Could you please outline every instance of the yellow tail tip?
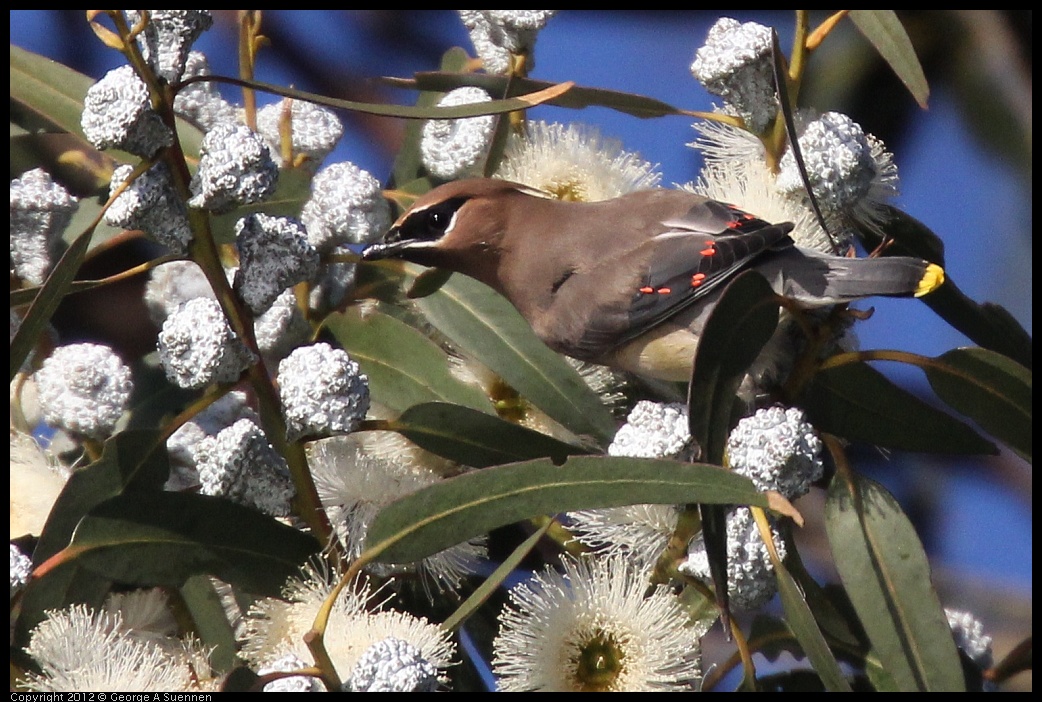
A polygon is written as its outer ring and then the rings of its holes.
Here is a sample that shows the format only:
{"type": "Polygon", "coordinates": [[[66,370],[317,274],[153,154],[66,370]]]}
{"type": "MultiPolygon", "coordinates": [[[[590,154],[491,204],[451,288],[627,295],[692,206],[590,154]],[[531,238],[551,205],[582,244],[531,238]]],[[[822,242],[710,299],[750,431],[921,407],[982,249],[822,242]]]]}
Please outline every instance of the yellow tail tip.
{"type": "Polygon", "coordinates": [[[943,268],[932,263],[927,266],[923,276],[914,295],[916,297],[920,297],[929,293],[935,290],[943,284],[945,280],[945,274],[943,268]]]}

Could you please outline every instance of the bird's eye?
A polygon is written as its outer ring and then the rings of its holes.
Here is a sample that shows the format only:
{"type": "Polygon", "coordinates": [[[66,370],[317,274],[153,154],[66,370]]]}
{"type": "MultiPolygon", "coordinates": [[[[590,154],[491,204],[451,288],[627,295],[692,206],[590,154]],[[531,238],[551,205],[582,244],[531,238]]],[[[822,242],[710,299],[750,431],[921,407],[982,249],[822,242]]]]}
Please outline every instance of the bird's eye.
{"type": "Polygon", "coordinates": [[[428,211],[427,220],[427,226],[431,231],[439,234],[444,233],[449,226],[452,220],[452,213],[439,209],[433,209],[428,211]]]}

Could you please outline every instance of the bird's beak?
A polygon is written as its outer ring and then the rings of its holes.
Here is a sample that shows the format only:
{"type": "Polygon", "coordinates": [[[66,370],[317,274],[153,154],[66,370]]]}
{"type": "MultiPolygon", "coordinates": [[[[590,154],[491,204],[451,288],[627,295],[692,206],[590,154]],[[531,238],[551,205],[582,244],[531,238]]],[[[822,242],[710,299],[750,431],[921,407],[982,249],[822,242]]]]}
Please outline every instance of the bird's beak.
{"type": "Polygon", "coordinates": [[[368,261],[377,260],[393,257],[400,251],[408,247],[410,241],[401,239],[400,232],[397,227],[393,227],[387,234],[382,242],[375,243],[370,245],[360,252],[362,260],[368,261]]]}

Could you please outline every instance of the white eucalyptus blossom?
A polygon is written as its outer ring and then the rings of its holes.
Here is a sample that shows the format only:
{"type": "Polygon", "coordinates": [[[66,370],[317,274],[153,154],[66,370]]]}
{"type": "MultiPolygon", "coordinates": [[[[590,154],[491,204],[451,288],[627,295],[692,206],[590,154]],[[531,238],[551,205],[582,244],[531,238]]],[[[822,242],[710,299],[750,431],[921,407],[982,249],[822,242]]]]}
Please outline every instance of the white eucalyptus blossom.
{"type": "MultiPolygon", "coordinates": [[[[737,611],[753,610],[767,603],[777,591],[777,582],[766,545],[761,536],[749,507],[736,507],[729,510],[726,519],[726,540],[728,593],[731,607],[737,611]]],[[[712,578],[703,538],[699,536],[688,545],[687,560],[678,567],[679,572],[710,582],[712,578]]],[[[772,524],[772,535],[779,558],[784,559],[786,555],[786,548],[776,529],[772,524]]]]}
{"type": "Polygon", "coordinates": [[[288,440],[294,441],[304,436],[351,433],[364,418],[370,403],[367,377],[345,351],[336,349],[325,342],[298,348],[279,363],[278,380],[283,409],[286,417],[288,440]]]}
{"type": "Polygon", "coordinates": [[[319,262],[319,254],[309,242],[306,230],[298,220],[287,217],[276,217],[255,213],[239,219],[235,225],[236,241],[240,265],[234,279],[234,289],[255,315],[268,310],[282,292],[297,283],[309,280],[315,276],[319,262]]]}
{"type": "Polygon", "coordinates": [[[229,211],[238,205],[247,205],[265,200],[275,192],[278,175],[278,167],[272,159],[270,151],[258,135],[245,126],[227,123],[218,123],[206,133],[201,146],[199,167],[191,183],[192,198],[188,201],[190,206],[207,209],[220,213],[229,211]]]}
{"type": "Polygon", "coordinates": [[[520,183],[545,191],[555,198],[568,201],[591,202],[612,199],[630,192],[658,187],[661,177],[654,165],[642,159],[637,153],[624,150],[619,140],[602,137],[596,129],[585,125],[536,122],[527,122],[525,135],[512,136],[495,177],[520,183]]]}
{"type": "Polygon", "coordinates": [[[488,73],[506,74],[511,68],[511,56],[527,55],[527,67],[529,71],[535,66],[531,55],[538,32],[557,11],[553,10],[458,10],[460,16],[469,33],[472,42],[488,73]]]}
{"type": "Polygon", "coordinates": [[[304,167],[310,172],[314,172],[339,141],[344,131],[341,121],[334,112],[326,108],[307,101],[285,98],[278,102],[264,106],[257,112],[257,129],[282,169],[295,164],[287,163],[283,157],[283,139],[281,133],[281,125],[288,115],[291,131],[291,151],[294,157],[305,156],[304,167]]]}
{"type": "MultiPolygon", "coordinates": [[[[210,10],[148,10],[149,20],[144,29],[136,38],[144,59],[158,75],[170,84],[181,78],[192,45],[201,34],[212,26],[213,18],[210,10]]],[[[140,10],[126,10],[128,24],[132,27],[141,20],[140,10]]]]}
{"type": "MultiPolygon", "coordinates": [[[[381,602],[382,593],[372,591],[367,581],[351,583],[341,591],[331,609],[323,643],[333,665],[344,676],[348,676],[373,644],[393,638],[404,641],[419,652],[419,657],[437,669],[439,685],[448,682],[444,671],[453,661],[455,646],[446,630],[422,617],[384,608],[381,602]]],[[[312,661],[311,653],[304,641],[304,635],[310,631],[318,613],[340,576],[308,565],[300,577],[290,579],[281,598],[264,598],[257,601],[248,611],[242,638],[242,655],[256,667],[267,667],[291,654],[301,661],[312,661]]]]}
{"type": "Polygon", "coordinates": [[[295,493],[286,462],[273,448],[262,430],[251,419],[243,418],[221,431],[216,436],[203,438],[196,447],[195,454],[202,494],[223,497],[273,516],[287,516],[290,512],[290,503],[295,493]]]}
{"type": "Polygon", "coordinates": [[[215,382],[234,382],[253,360],[252,355],[235,333],[231,329],[218,302],[211,298],[195,298],[184,303],[164,321],[158,340],[160,361],[169,379],[181,388],[198,389],[215,382]]]}
{"type": "Polygon", "coordinates": [[[970,612],[945,608],[945,613],[957,645],[975,664],[983,670],[993,666],[992,638],[984,633],[983,623],[970,612]]]}
{"type": "MultiPolygon", "coordinates": [[[[191,241],[192,234],[187,215],[187,208],[175,192],[169,170],[165,163],[160,162],[136,178],[116,199],[105,212],[105,221],[110,225],[127,229],[140,229],[175,254],[182,254],[186,252],[191,241]]],[[[130,165],[116,167],[110,183],[110,193],[115,192],[129,177],[135,168],[130,165]]]]}
{"type": "Polygon", "coordinates": [[[436,692],[438,685],[438,672],[435,666],[425,659],[419,649],[407,641],[395,638],[388,638],[375,643],[366,650],[356,664],[345,687],[355,692],[436,692]]]}
{"type": "Polygon", "coordinates": [[[79,343],[58,347],[44,363],[35,376],[38,387],[40,404],[45,420],[50,424],[93,439],[105,439],[112,433],[127,407],[133,387],[130,370],[108,346],[90,343],[79,343]]]}
{"type": "MultiPolygon", "coordinates": [[[[309,446],[309,461],[319,498],[348,557],[354,558],[361,554],[370,525],[380,511],[394,501],[439,482],[443,479],[417,461],[409,461],[404,453],[381,457],[351,437],[338,436],[314,442],[309,446]]],[[[476,573],[488,554],[484,538],[478,536],[427,557],[417,563],[390,565],[373,563],[368,571],[382,578],[404,573],[418,573],[424,590],[441,592],[458,590],[466,576],[476,573]]]]}
{"type": "Polygon", "coordinates": [[[51,263],[50,259],[52,246],[59,238],[75,212],[77,201],[62,185],[53,180],[45,170],[38,168],[27,171],[10,182],[10,250],[11,270],[23,280],[34,285],[41,285],[45,279],[51,263]]]}
{"type": "Polygon", "coordinates": [[[771,28],[753,22],[741,23],[731,18],[721,18],[711,28],[705,45],[697,51],[695,60],[691,66],[691,72],[709,92],[723,97],[728,111],[743,118],[749,130],[755,133],[762,133],[777,112],[778,105],[776,97],[773,69],[771,28]]]}
{"type": "Polygon", "coordinates": [[[550,692],[666,692],[697,691],[702,681],[699,640],[709,627],[691,625],[682,605],[667,587],[659,586],[646,596],[649,586],[645,574],[625,558],[562,558],[563,573],[548,569],[534,575],[531,580],[510,590],[510,603],[500,616],[500,631],[493,644],[493,668],[501,692],[545,691],[550,692]]]}
{"type": "MultiPolygon", "coordinates": [[[[480,175],[482,165],[490,147],[496,124],[496,117],[491,114],[466,118],[429,120],[423,125],[420,149],[423,166],[433,175],[444,180],[450,180],[469,175],[480,175]]],[[[465,86],[451,91],[439,100],[438,107],[446,107],[472,104],[492,101],[490,95],[479,87],[465,86]]]]}
{"type": "Polygon", "coordinates": [[[159,150],[173,143],[173,136],[158,114],[152,108],[148,88],[130,65],[111,70],[98,82],[89,88],[85,96],[81,124],[85,137],[97,149],[117,148],[148,159],[159,150]]]}

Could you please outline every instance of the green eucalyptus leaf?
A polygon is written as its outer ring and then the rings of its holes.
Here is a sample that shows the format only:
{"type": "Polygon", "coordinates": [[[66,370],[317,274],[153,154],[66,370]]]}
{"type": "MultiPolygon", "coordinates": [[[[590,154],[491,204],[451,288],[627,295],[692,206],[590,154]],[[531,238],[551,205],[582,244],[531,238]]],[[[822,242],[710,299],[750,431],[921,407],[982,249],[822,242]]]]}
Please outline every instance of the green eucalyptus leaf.
{"type": "Polygon", "coordinates": [[[949,351],[937,358],[935,363],[924,364],[924,370],[932,387],[939,397],[954,409],[970,417],[991,434],[1000,439],[1028,461],[1032,458],[1032,381],[1031,372],[1003,355],[980,348],[962,348],[949,351]]]}
{"type": "Polygon", "coordinates": [[[314,538],[257,511],[219,498],[202,494],[155,492],[121,494],[97,505],[80,521],[70,545],[59,557],[74,562],[91,571],[130,585],[181,587],[194,575],[206,573],[258,595],[279,597],[287,578],[295,575],[306,560],[319,552],[320,546],[314,538]]]}
{"type": "Polygon", "coordinates": [[[532,517],[569,511],[646,503],[657,504],[697,503],[768,505],[766,496],[758,492],[749,479],[713,466],[663,460],[574,455],[561,466],[547,458],[493,467],[462,474],[411,494],[387,506],[375,519],[367,534],[367,550],[373,550],[378,560],[386,562],[411,562],[497,528],[532,517]]]}
{"type": "MultiPolygon", "coordinates": [[[[443,72],[417,72],[414,79],[386,78],[382,79],[392,86],[426,91],[447,92],[462,86],[474,86],[482,88],[492,95],[518,95],[552,88],[556,84],[532,79],[477,73],[455,73],[443,72]]],[[[690,115],[691,113],[659,100],[640,95],[605,89],[572,86],[567,92],[547,100],[545,104],[574,109],[583,109],[589,107],[605,107],[641,118],[653,118],[672,115],[690,115]]]]}
{"type": "Polygon", "coordinates": [[[894,384],[881,373],[864,363],[858,362],[834,366],[817,372],[803,390],[798,403],[806,412],[811,423],[819,430],[854,441],[860,441],[898,450],[960,454],[995,454],[996,447],[963,422],[935,408],[894,384]]]}
{"type": "Polygon", "coordinates": [[[153,430],[126,430],[115,435],[105,442],[101,457],[96,461],[72,474],[57,499],[44,527],[34,555],[34,565],[39,565],[68,545],[76,528],[83,516],[99,504],[126,491],[160,490],[170,473],[166,450],[160,441],[160,432],[153,430]]]}
{"type": "Polygon", "coordinates": [[[179,595],[192,619],[193,629],[203,646],[210,650],[208,659],[212,668],[218,673],[230,671],[235,666],[237,645],[234,629],[225,611],[225,607],[209,576],[200,574],[189,577],[179,590],[179,595]]]}
{"type": "Polygon", "coordinates": [[[403,412],[397,419],[387,423],[387,428],[398,432],[419,446],[435,454],[462,464],[474,467],[483,467],[549,456],[556,463],[562,463],[567,456],[588,453],[588,449],[560,441],[536,431],[467,407],[439,402],[431,402],[413,406],[403,412]]]}
{"type": "Polygon", "coordinates": [[[892,496],[880,485],[858,475],[837,473],[829,487],[825,513],[825,525],[834,560],[845,589],[878,658],[898,689],[904,691],[960,691],[965,688],[962,668],[946,616],[931,582],[929,562],[913,526],[892,496]]]}
{"type": "MultiPolygon", "coordinates": [[[[609,442],[616,432],[616,424],[610,412],[563,357],[546,347],[512,305],[488,287],[466,276],[454,275],[435,292],[416,301],[418,307],[432,324],[459,347],[498,375],[526,399],[572,432],[593,437],[602,444],[609,442]]],[[[423,269],[408,263],[405,269],[415,275],[423,269]]]]}
{"type": "Polygon", "coordinates": [[[945,285],[920,299],[945,321],[978,345],[1009,357],[1027,369],[1031,369],[1033,362],[1033,343],[1031,337],[1015,318],[1002,306],[988,302],[978,303],[966,296],[956,285],[951,277],[947,275],[945,285]]]}
{"type": "Polygon", "coordinates": [[[814,669],[820,677],[825,689],[829,691],[850,691],[851,689],[814,616],[802,592],[796,582],[783,563],[776,563],[775,570],[779,593],[788,626],[796,638],[814,669]]]}
{"type": "Polygon", "coordinates": [[[345,312],[331,315],[326,321],[326,326],[352,358],[357,361],[368,377],[373,398],[390,409],[401,411],[418,404],[437,401],[459,404],[488,413],[492,411],[491,403],[482,391],[455,378],[450,371],[447,355],[419,331],[394,318],[373,310],[362,315],[356,307],[345,312]]]}
{"type": "Polygon", "coordinates": [[[850,10],[850,18],[862,33],[876,49],[906,87],[920,106],[926,110],[929,94],[929,88],[926,78],[911,41],[894,10],[850,10]]]}

